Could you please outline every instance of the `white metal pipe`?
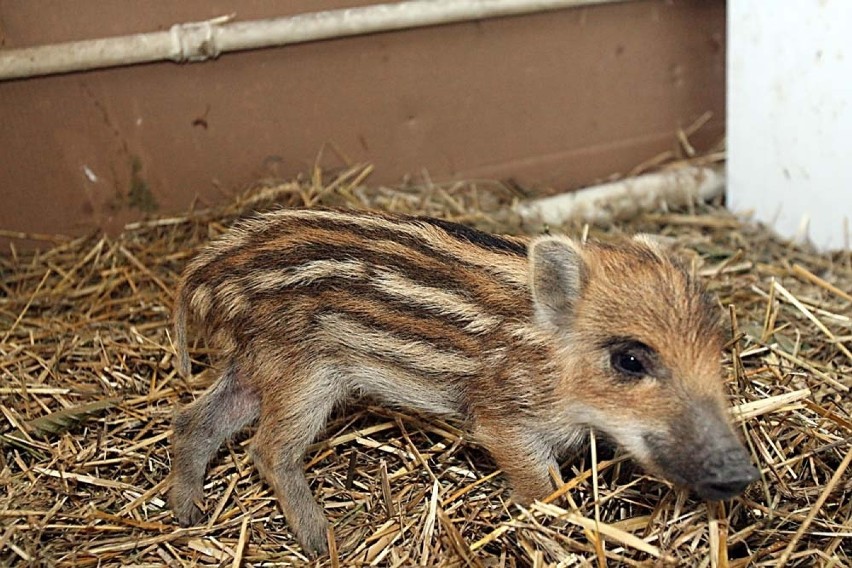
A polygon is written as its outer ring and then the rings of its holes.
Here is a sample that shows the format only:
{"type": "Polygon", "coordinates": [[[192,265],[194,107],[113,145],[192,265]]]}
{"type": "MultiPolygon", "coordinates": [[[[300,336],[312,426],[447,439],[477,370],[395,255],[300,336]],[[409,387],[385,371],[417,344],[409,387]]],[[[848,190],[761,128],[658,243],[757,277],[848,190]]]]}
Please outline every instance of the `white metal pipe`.
{"type": "Polygon", "coordinates": [[[231,17],[173,25],[170,30],[25,48],[0,50],[0,80],[4,80],[166,60],[178,62],[207,60],[225,52],[253,49],[427,26],[541,12],[579,6],[617,2],[625,0],[410,0],[399,2],[303,14],[289,17],[232,23],[231,17]]]}
{"type": "Polygon", "coordinates": [[[529,226],[551,225],[557,227],[569,221],[584,222],[601,225],[644,212],[655,210],[662,205],[681,206],[700,200],[708,201],[723,194],[725,186],[724,171],[720,168],[687,166],[638,176],[587,188],[578,191],[530,201],[519,204],[517,210],[525,224],[529,226]]]}

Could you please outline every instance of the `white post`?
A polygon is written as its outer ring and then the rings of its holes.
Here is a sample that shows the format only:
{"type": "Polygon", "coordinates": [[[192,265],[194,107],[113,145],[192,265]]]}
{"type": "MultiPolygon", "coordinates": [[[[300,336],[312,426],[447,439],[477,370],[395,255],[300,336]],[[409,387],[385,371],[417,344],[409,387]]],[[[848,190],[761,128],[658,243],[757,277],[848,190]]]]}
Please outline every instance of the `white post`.
{"type": "Polygon", "coordinates": [[[755,216],[788,238],[807,238],[819,248],[849,248],[849,225],[852,221],[852,3],[848,0],[779,0],[769,3],[762,0],[730,0],[728,4],[728,203],[738,213],[753,209],[755,216]]]}

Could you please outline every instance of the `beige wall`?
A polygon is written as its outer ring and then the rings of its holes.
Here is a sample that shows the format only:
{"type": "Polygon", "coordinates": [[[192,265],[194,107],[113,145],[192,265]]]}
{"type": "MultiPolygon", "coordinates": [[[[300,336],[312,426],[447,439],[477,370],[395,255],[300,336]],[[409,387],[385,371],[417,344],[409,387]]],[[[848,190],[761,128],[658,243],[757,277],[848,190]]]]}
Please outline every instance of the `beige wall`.
{"type": "MultiPolygon", "coordinates": [[[[715,117],[702,133],[707,139],[720,135],[724,124],[725,8],[723,0],[645,0],[224,55],[214,62],[183,65],[165,63],[0,83],[0,228],[53,233],[79,233],[96,225],[112,230],[149,212],[167,213],[183,210],[196,197],[211,201],[262,177],[288,177],[308,169],[324,146],[322,164],[332,168],[346,161],[375,163],[374,182],[392,183],[427,169],[433,179],[512,178],[525,185],[569,189],[629,168],[673,146],[675,130],[709,110],[715,117]]],[[[7,48],[168,28],[172,24],[236,12],[238,19],[254,19],[370,2],[241,0],[148,0],[142,3],[131,0],[0,0],[0,42],[7,48]]]]}

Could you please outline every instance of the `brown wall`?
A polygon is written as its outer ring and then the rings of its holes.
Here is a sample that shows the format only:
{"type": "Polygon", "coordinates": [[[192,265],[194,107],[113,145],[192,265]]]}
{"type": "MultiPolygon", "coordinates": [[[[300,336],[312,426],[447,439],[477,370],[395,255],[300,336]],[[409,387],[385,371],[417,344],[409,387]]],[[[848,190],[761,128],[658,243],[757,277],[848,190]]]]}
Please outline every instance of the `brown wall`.
{"type": "MultiPolygon", "coordinates": [[[[321,42],[226,55],[213,62],[183,65],[164,63],[0,83],[0,229],[76,234],[95,225],[112,230],[149,212],[168,213],[184,210],[195,197],[213,200],[262,177],[286,177],[308,170],[324,147],[320,163],[331,168],[347,161],[375,163],[374,183],[393,183],[427,169],[432,179],[512,178],[526,185],[569,189],[624,170],[673,146],[675,130],[709,110],[715,114],[704,136],[719,136],[724,123],[724,50],[725,8],[723,0],[642,0],[550,13],[321,42]]],[[[0,0],[0,41],[4,47],[18,47],[168,28],[172,24],[237,12],[238,19],[263,18],[370,2],[362,1],[172,0],[0,0]]]]}

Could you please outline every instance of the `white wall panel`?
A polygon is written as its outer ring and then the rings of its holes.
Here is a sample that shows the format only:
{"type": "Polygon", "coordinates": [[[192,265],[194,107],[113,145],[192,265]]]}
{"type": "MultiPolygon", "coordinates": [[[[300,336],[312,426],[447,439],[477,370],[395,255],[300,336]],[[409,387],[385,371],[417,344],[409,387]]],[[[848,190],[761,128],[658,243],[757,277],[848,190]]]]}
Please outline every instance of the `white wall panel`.
{"type": "Polygon", "coordinates": [[[849,246],[844,225],[852,222],[852,0],[730,0],[728,12],[728,203],[737,212],[753,210],[758,219],[771,224],[780,234],[790,237],[801,236],[805,227],[812,242],[823,249],[849,246]]]}

